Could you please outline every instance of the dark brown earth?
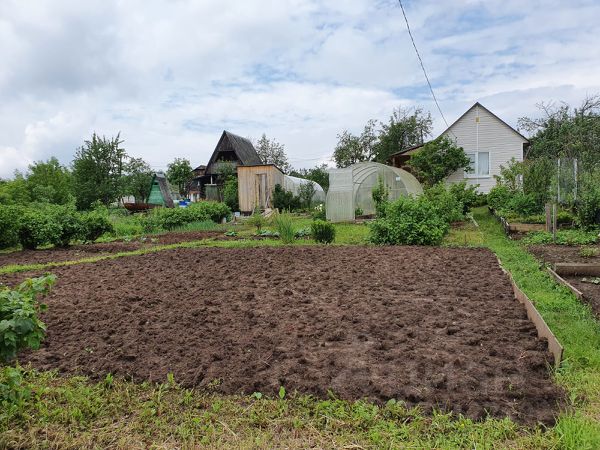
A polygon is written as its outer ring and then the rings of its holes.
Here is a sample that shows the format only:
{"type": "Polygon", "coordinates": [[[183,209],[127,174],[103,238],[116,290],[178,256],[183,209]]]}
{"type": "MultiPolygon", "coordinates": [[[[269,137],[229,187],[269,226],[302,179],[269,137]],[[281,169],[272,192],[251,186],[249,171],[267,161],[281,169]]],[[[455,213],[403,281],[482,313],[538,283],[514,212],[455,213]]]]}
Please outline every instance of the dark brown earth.
{"type": "Polygon", "coordinates": [[[0,267],[8,265],[23,265],[53,262],[76,260],[97,256],[129,251],[160,245],[164,245],[206,239],[215,239],[222,240],[235,239],[235,237],[225,236],[223,231],[192,231],[190,232],[172,232],[155,235],[150,235],[142,239],[137,239],[130,241],[116,241],[104,243],[97,243],[71,246],[66,248],[56,248],[37,250],[25,250],[6,253],[0,253],[0,267]]]}
{"type": "MultiPolygon", "coordinates": [[[[556,263],[600,264],[600,245],[586,246],[545,245],[528,246],[529,251],[537,257],[540,261],[552,265],[556,263]],[[580,252],[582,248],[595,248],[599,251],[597,256],[587,257],[580,256],[580,252]]],[[[600,320],[600,285],[582,281],[586,277],[578,276],[561,276],[567,281],[581,292],[584,296],[583,300],[590,306],[594,315],[600,320]]]]}
{"type": "Polygon", "coordinates": [[[528,246],[528,250],[539,259],[550,264],[553,264],[559,262],[589,264],[600,264],[600,245],[573,246],[561,245],[534,245],[528,246]],[[598,251],[598,256],[584,257],[579,254],[582,248],[594,248],[598,251]]]}
{"type": "MultiPolygon", "coordinates": [[[[502,272],[494,255],[487,250],[416,247],[295,247],[232,249],[211,248],[181,249],[55,269],[59,281],[47,301],[49,309],[43,316],[49,332],[41,350],[22,355],[21,363],[30,362],[34,367],[101,378],[108,372],[141,380],[164,381],[170,371],[183,386],[209,387],[225,394],[260,392],[274,396],[282,385],[290,392],[295,391],[326,397],[328,388],[343,399],[367,398],[376,402],[396,398],[429,411],[436,407],[480,420],[488,414],[528,423],[552,423],[565,394],[553,383],[547,367],[552,358],[520,304],[514,298],[509,280],[502,272]]],[[[0,278],[11,285],[26,275],[22,273],[0,278]]]]}

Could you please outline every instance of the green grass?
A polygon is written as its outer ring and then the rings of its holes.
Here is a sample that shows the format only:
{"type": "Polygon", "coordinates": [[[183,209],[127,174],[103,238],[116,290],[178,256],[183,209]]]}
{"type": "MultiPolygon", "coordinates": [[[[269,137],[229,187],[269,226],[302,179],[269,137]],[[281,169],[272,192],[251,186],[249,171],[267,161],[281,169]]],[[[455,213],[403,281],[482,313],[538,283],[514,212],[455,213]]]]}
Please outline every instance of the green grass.
{"type": "MultiPolygon", "coordinates": [[[[136,383],[110,377],[98,383],[81,377],[58,377],[51,373],[28,372],[27,379],[34,393],[19,409],[0,408],[0,448],[188,448],[199,446],[214,448],[307,448],[433,448],[600,449],[600,325],[592,316],[588,307],[582,304],[565,288],[555,283],[521,244],[506,238],[500,225],[482,208],[473,213],[481,228],[468,226],[450,232],[445,245],[486,246],[496,253],[504,266],[536,306],[565,349],[563,365],[554,374],[555,380],[566,389],[571,406],[559,418],[556,426],[548,429],[523,427],[508,420],[489,419],[479,422],[439,413],[429,416],[394,402],[381,406],[362,401],[350,402],[333,399],[322,400],[290,393],[283,399],[260,396],[221,396],[206,390],[189,390],[178,387],[172,379],[162,384],[136,383]]],[[[279,240],[201,241],[169,245],[111,256],[119,257],[178,248],[197,247],[207,245],[232,248],[282,245],[279,240]]],[[[368,231],[366,225],[337,224],[336,244],[363,243],[368,231]]],[[[241,234],[254,232],[241,224],[232,228],[241,234]]],[[[299,229],[310,223],[310,219],[296,218],[296,225],[299,229]]]]}

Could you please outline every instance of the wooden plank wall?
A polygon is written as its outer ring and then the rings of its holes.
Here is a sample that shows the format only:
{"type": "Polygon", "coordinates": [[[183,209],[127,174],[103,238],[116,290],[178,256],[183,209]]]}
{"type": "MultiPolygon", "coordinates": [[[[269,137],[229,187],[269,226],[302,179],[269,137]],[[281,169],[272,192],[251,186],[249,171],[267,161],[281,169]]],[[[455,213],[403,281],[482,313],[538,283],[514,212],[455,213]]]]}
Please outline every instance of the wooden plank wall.
{"type": "Polygon", "coordinates": [[[238,166],[237,170],[238,178],[238,189],[239,205],[241,213],[252,213],[258,203],[258,198],[259,194],[257,181],[260,174],[266,174],[267,198],[267,207],[273,207],[272,202],[272,192],[276,184],[281,184],[283,187],[284,175],[275,165],[258,165],[254,166],[238,166]]]}

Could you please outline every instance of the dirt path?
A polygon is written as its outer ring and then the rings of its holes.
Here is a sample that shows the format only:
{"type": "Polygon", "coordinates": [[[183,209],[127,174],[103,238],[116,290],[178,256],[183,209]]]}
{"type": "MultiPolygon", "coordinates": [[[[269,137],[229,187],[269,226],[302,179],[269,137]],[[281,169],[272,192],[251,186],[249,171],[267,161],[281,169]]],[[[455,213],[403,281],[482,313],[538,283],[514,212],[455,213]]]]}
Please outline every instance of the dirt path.
{"type": "MultiPolygon", "coordinates": [[[[176,250],[56,269],[59,281],[47,302],[50,308],[43,318],[48,326],[48,336],[41,350],[23,355],[22,363],[31,362],[35,367],[102,377],[109,372],[141,380],[164,381],[170,371],[183,386],[211,386],[221,393],[250,393],[257,391],[274,396],[280,387],[325,397],[329,388],[342,398],[386,401],[392,397],[431,411],[434,406],[480,420],[488,413],[496,417],[509,417],[525,423],[552,423],[564,394],[551,380],[547,367],[552,359],[521,305],[514,299],[511,285],[498,266],[495,256],[487,250],[416,247],[335,247],[314,246],[240,249],[205,248],[176,250]]],[[[12,283],[25,274],[2,277],[12,283]]]]}

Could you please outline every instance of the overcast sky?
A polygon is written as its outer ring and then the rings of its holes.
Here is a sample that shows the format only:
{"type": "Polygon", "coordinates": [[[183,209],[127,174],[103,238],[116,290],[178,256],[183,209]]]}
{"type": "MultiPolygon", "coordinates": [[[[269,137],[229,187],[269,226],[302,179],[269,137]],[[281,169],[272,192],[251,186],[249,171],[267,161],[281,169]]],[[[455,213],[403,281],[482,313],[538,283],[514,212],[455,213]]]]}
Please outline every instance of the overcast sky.
{"type": "MultiPolygon", "coordinates": [[[[343,128],[358,133],[369,118],[386,120],[394,108],[420,105],[433,112],[436,134],[445,129],[429,93],[396,0],[272,0],[161,0],[0,0],[0,177],[8,177],[32,162],[55,156],[68,165],[75,151],[93,131],[110,137],[120,131],[128,154],[142,157],[158,170],[176,157],[188,157],[194,166],[206,163],[223,129],[257,140],[263,132],[284,144],[294,167],[309,167],[328,159],[343,128]]],[[[577,105],[586,94],[600,93],[599,1],[445,0],[405,1],[407,16],[446,119],[453,121],[477,100],[514,126],[518,117],[536,114],[536,102],[560,99],[577,105]]]]}

